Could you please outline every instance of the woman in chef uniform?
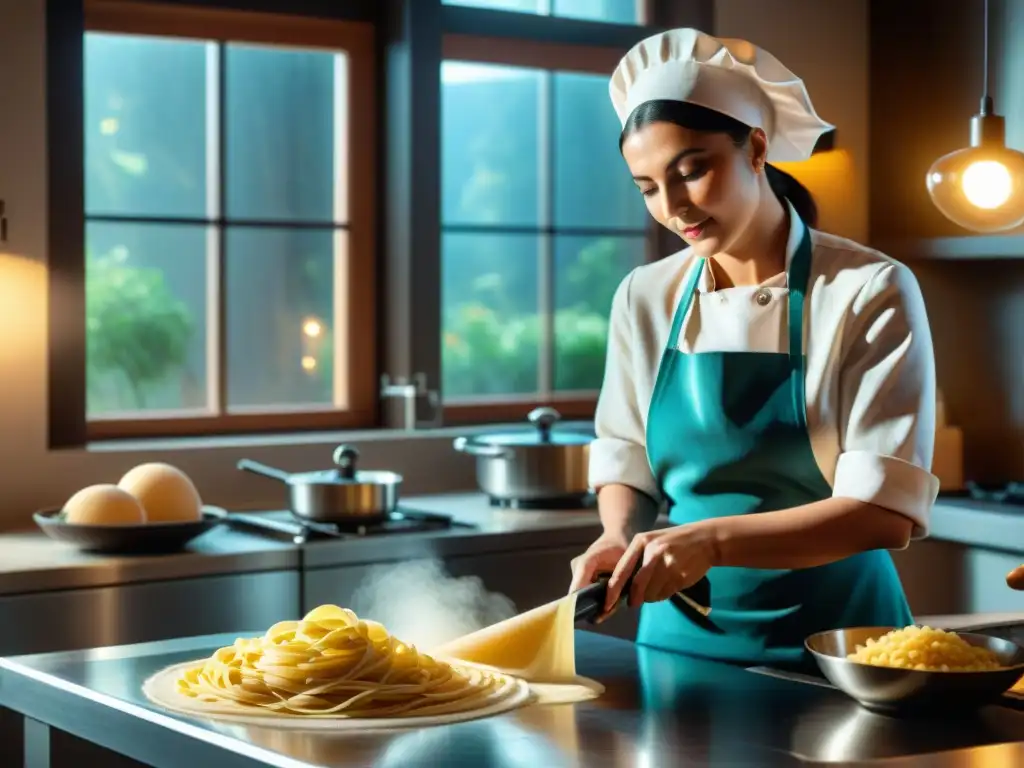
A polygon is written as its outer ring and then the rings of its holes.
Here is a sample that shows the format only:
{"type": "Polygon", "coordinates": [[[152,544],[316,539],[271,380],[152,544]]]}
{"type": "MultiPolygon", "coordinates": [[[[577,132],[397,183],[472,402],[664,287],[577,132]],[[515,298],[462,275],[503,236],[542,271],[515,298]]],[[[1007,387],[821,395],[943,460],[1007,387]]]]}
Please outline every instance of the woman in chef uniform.
{"type": "Polygon", "coordinates": [[[772,56],[747,42],[717,39],[692,29],[677,29],[648,38],[623,57],[610,82],[611,99],[622,124],[621,152],[652,217],[684,240],[680,253],[634,270],[618,287],[611,312],[607,366],[596,414],[597,437],[590,449],[590,481],[598,492],[603,534],[573,565],[573,590],[612,570],[607,607],[615,606],[624,584],[639,566],[628,593],[630,605],[642,604],[638,643],[739,664],[803,664],[805,637],[823,629],[870,625],[905,626],[913,621],[889,552],[925,535],[939,481],[929,472],[933,452],[935,379],[930,331],[919,287],[908,268],[855,242],[814,230],[772,184],[780,178],[768,162],[807,160],[819,136],[832,127],[816,116],[803,83],[772,56]],[[720,634],[692,620],[668,598],[708,576],[713,620],[720,634]],[[650,531],[659,502],[668,503],[672,527],[650,531]]]}

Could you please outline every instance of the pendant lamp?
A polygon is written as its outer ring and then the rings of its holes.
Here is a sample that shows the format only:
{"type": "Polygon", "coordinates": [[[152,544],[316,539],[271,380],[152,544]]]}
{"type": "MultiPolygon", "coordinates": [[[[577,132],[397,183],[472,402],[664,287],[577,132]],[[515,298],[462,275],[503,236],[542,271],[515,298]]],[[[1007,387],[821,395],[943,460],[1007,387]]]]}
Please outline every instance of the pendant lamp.
{"type": "Polygon", "coordinates": [[[953,152],[936,160],[927,173],[926,184],[933,203],[944,216],[964,228],[982,233],[992,233],[1012,229],[1024,223],[1024,153],[1005,147],[1005,118],[994,113],[993,100],[989,91],[989,0],[984,1],[984,76],[980,113],[971,118],[970,147],[953,152]]]}

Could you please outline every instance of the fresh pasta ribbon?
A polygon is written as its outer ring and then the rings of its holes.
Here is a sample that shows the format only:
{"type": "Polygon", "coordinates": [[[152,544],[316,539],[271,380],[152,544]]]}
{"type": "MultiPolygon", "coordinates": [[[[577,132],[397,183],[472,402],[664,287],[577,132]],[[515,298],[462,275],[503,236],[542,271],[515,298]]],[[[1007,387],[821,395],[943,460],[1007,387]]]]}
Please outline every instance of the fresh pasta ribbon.
{"type": "Polygon", "coordinates": [[[353,611],[332,605],[319,606],[300,620],[275,623],[261,638],[240,638],[231,646],[220,648],[204,664],[186,669],[176,683],[179,694],[210,704],[228,702],[282,715],[357,718],[384,718],[454,714],[491,706],[516,694],[518,682],[512,677],[495,670],[440,661],[391,636],[380,623],[359,619],[353,611]]]}

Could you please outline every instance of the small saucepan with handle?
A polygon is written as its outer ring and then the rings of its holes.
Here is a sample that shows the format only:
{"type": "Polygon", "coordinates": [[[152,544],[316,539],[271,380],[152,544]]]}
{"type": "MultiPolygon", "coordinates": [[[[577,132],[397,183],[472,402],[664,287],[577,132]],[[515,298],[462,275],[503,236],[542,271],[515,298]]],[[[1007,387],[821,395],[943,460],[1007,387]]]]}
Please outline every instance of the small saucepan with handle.
{"type": "Polygon", "coordinates": [[[357,470],[358,451],[350,445],[341,445],[333,453],[334,468],[300,473],[292,473],[248,459],[239,460],[238,469],[277,480],[287,486],[290,494],[289,509],[298,517],[317,522],[345,524],[376,522],[385,519],[396,510],[403,478],[399,474],[384,470],[357,470]]]}

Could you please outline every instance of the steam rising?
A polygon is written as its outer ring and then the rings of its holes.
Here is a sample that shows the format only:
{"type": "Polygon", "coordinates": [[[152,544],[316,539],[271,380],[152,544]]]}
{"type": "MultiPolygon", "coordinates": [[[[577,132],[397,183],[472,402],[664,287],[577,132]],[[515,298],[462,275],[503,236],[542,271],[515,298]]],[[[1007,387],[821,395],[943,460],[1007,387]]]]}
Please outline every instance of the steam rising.
{"type": "Polygon", "coordinates": [[[505,595],[489,592],[477,576],[452,577],[440,560],[417,560],[373,567],[353,595],[350,607],[359,617],[381,622],[392,635],[425,651],[469,633],[514,616],[516,612],[514,603],[505,595]]]}

